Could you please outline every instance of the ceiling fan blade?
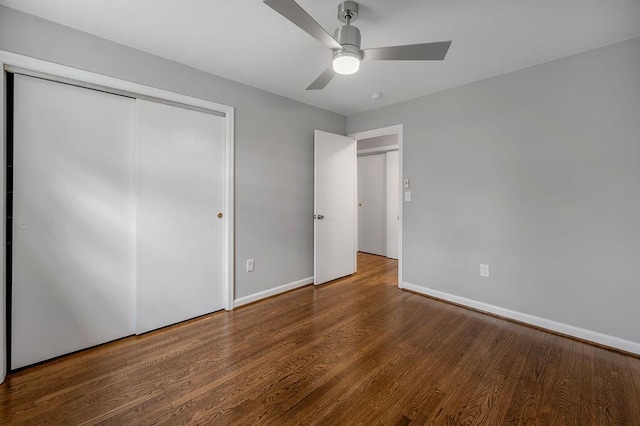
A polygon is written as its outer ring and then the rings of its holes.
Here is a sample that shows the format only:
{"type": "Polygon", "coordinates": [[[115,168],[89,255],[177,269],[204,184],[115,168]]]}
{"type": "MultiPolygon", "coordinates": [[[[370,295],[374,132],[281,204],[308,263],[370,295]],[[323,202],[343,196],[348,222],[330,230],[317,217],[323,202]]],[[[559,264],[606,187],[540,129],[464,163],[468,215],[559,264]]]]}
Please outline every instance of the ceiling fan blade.
{"type": "Polygon", "coordinates": [[[331,64],[310,86],[308,86],[306,90],[323,90],[336,74],[331,64]]]}
{"type": "Polygon", "coordinates": [[[363,60],[444,60],[452,41],[444,41],[442,42],[435,42],[409,45],[363,49],[363,60]]]}
{"type": "Polygon", "coordinates": [[[293,0],[264,0],[264,3],[286,18],[293,23],[331,49],[342,49],[341,45],[325,30],[303,9],[293,0]]]}

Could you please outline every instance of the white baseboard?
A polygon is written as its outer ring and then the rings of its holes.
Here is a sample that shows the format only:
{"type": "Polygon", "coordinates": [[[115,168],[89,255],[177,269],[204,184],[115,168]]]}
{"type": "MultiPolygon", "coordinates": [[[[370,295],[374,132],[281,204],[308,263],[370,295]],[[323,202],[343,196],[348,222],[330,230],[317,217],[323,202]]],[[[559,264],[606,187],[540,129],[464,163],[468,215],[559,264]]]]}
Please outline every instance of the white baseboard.
{"type": "Polygon", "coordinates": [[[286,284],[273,288],[263,291],[239,298],[234,300],[234,308],[263,299],[279,294],[313,283],[314,279],[313,277],[310,277],[286,284]]]}
{"type": "Polygon", "coordinates": [[[635,354],[640,355],[640,343],[627,340],[597,332],[539,317],[503,308],[489,304],[458,296],[409,283],[403,282],[402,288],[418,293],[465,306],[502,317],[515,320],[524,323],[587,341],[635,354]]]}

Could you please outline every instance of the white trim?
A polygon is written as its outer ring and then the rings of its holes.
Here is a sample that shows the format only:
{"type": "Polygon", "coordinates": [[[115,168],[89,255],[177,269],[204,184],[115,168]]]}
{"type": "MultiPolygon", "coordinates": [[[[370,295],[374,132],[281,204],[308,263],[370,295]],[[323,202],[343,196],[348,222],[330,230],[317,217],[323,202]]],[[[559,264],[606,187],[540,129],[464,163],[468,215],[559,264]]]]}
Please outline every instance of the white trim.
{"type": "Polygon", "coordinates": [[[316,216],[318,208],[317,203],[317,169],[316,165],[317,151],[317,142],[316,144],[317,134],[318,130],[314,130],[314,134],[313,151],[314,155],[313,160],[313,223],[313,260],[314,264],[313,269],[313,284],[317,285],[315,281],[315,277],[317,277],[317,224],[316,216]]]}
{"type": "MultiPolygon", "coordinates": [[[[0,50],[0,128],[2,128],[2,147],[0,155],[4,171],[4,150],[6,146],[6,132],[4,120],[5,96],[4,89],[6,84],[5,75],[5,65],[11,66],[86,83],[96,85],[200,108],[225,114],[226,137],[225,146],[226,156],[224,226],[224,257],[223,276],[225,287],[224,298],[225,310],[233,310],[234,255],[234,108],[229,106],[140,84],[41,60],[10,52],[0,50]]],[[[5,345],[6,337],[6,328],[4,311],[6,291],[4,280],[4,274],[2,272],[0,302],[0,364],[0,383],[4,380],[6,373],[6,349],[5,345]]],[[[4,243],[0,250],[0,266],[4,272],[4,243]]],[[[0,213],[4,219],[4,197],[0,197],[0,213]]],[[[4,225],[0,232],[4,237],[4,225]]]]}
{"type": "Polygon", "coordinates": [[[238,307],[244,305],[276,295],[298,288],[314,283],[314,277],[309,277],[297,281],[286,284],[250,295],[239,298],[234,301],[234,307],[238,307]]]}
{"type": "Polygon", "coordinates": [[[194,106],[209,110],[220,112],[225,114],[233,110],[233,107],[228,106],[185,95],[180,94],[157,88],[127,81],[83,70],[49,62],[5,51],[0,51],[0,61],[3,71],[5,65],[18,67],[33,71],[52,75],[124,91],[194,106]]]}
{"type": "Polygon", "coordinates": [[[404,148],[403,137],[403,125],[401,124],[396,126],[398,134],[399,152],[399,183],[400,187],[399,196],[399,232],[398,245],[399,243],[398,252],[398,287],[403,289],[403,215],[404,195],[403,180],[404,182],[403,162],[403,152],[404,148]]]}
{"type": "Polygon", "coordinates": [[[356,140],[388,135],[393,134],[398,134],[399,166],[399,183],[400,187],[399,194],[400,194],[398,211],[399,215],[399,234],[398,242],[399,246],[398,251],[398,288],[404,288],[403,275],[403,215],[404,193],[404,188],[402,187],[404,179],[403,168],[403,124],[399,124],[386,127],[349,134],[348,136],[355,138],[356,140]]]}
{"type": "Polygon", "coordinates": [[[234,305],[235,259],[234,255],[235,251],[234,240],[234,215],[235,172],[234,168],[235,160],[235,153],[234,112],[234,108],[229,107],[225,114],[225,125],[226,137],[225,152],[226,158],[225,171],[225,179],[224,236],[224,262],[223,279],[225,284],[223,296],[224,298],[225,310],[229,311],[233,309],[234,305]]]}
{"type": "Polygon", "coordinates": [[[361,149],[357,150],[357,154],[360,156],[361,155],[367,155],[371,154],[384,153],[392,151],[396,151],[399,150],[399,146],[400,145],[396,144],[395,145],[391,145],[378,147],[361,149]]]}
{"type": "Polygon", "coordinates": [[[397,124],[399,125],[394,125],[386,127],[359,132],[354,133],[347,135],[357,139],[365,139],[382,136],[386,136],[392,134],[401,134],[403,129],[403,124],[397,124]]]}
{"type": "Polygon", "coordinates": [[[359,228],[358,215],[358,164],[357,143],[357,139],[353,138],[353,163],[354,161],[353,169],[354,173],[353,198],[353,204],[352,209],[354,229],[353,240],[353,265],[352,269],[354,274],[358,272],[358,265],[357,258],[358,254],[359,238],[358,232],[359,228]]]}
{"type": "Polygon", "coordinates": [[[581,328],[547,319],[481,302],[405,282],[403,288],[422,294],[472,308],[484,312],[532,325],[544,329],[560,333],[569,336],[631,353],[640,355],[640,343],[627,340],[594,331],[581,328]]]}

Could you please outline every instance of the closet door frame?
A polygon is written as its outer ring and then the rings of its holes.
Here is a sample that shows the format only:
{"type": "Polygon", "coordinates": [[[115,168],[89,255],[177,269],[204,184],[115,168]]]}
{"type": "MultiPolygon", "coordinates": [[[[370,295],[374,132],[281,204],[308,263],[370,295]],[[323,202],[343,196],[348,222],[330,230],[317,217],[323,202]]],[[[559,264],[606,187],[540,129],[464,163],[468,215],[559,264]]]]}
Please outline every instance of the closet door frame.
{"type": "Polygon", "coordinates": [[[234,107],[213,102],[90,72],[33,58],[26,56],[0,50],[0,129],[2,133],[2,143],[0,151],[0,162],[2,166],[0,209],[3,224],[0,228],[0,234],[2,241],[0,245],[0,326],[0,383],[4,381],[7,371],[6,361],[7,357],[6,336],[7,321],[6,303],[6,227],[5,221],[6,215],[5,197],[6,189],[6,163],[7,129],[6,117],[7,109],[6,89],[8,72],[20,73],[118,94],[126,94],[132,97],[147,99],[203,110],[225,117],[225,163],[223,225],[223,245],[224,259],[223,263],[224,303],[225,310],[233,310],[234,256],[234,241],[233,237],[234,219],[234,107]]]}

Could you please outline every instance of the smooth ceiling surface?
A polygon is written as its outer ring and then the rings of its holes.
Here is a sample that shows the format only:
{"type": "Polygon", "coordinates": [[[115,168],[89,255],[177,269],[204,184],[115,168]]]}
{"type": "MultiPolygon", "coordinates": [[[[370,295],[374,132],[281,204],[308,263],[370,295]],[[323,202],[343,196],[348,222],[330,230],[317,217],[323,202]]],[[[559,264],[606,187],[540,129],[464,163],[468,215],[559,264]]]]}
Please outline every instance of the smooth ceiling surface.
{"type": "MultiPolygon", "coordinates": [[[[321,92],[304,90],[330,63],[332,52],[258,0],[0,0],[1,4],[122,44],[186,64],[193,67],[329,110],[346,115],[379,107],[640,36],[640,0],[404,0],[400,1],[360,0],[360,17],[355,24],[362,31],[362,48],[454,40],[445,62],[398,61],[394,62],[364,62],[359,72],[350,76],[338,76],[321,92]],[[369,95],[379,90],[385,94],[375,102],[369,95]]],[[[331,34],[340,24],[336,18],[338,0],[297,0],[331,34]]]]}

